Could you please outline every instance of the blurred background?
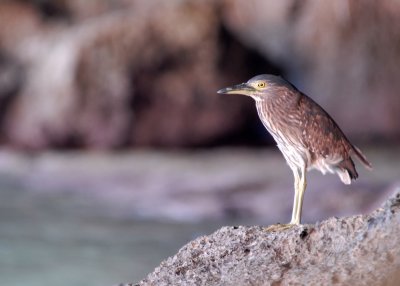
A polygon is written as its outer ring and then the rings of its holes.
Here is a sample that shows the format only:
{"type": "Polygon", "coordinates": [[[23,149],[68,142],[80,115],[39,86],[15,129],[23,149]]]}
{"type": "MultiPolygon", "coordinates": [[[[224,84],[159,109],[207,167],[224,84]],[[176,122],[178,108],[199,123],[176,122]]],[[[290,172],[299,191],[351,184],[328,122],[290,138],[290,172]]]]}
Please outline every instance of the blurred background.
{"type": "Polygon", "coordinates": [[[106,0],[102,1],[66,0],[0,0],[0,277],[4,285],[108,285],[139,280],[191,239],[213,232],[223,225],[284,223],[290,220],[293,194],[292,173],[259,120],[252,99],[241,96],[224,96],[215,94],[218,89],[245,81],[262,72],[282,75],[318,102],[330,113],[353,143],[359,146],[375,167],[371,173],[358,164],[360,178],[350,186],[344,186],[336,176],[310,172],[304,206],[303,221],[310,224],[328,217],[367,213],[378,206],[400,183],[400,2],[393,0],[336,1],[188,0],[106,0]]]}

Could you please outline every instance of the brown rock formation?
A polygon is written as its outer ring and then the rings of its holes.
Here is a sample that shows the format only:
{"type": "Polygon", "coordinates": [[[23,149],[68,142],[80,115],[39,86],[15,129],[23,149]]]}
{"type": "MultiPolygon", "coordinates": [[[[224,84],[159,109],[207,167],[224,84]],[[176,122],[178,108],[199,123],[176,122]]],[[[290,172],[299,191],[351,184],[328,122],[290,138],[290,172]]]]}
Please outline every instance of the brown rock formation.
{"type": "Polygon", "coordinates": [[[283,70],[286,76],[326,108],[350,137],[400,139],[400,130],[398,92],[400,88],[398,59],[400,55],[398,23],[400,7],[396,1],[334,1],[330,3],[282,0],[271,3],[262,0],[244,1],[229,0],[203,1],[97,1],[1,1],[0,6],[0,142],[35,149],[50,147],[82,147],[111,148],[123,146],[207,146],[223,140],[231,142],[232,135],[242,141],[261,140],[265,130],[256,132],[260,126],[251,100],[234,96],[229,99],[216,95],[215,91],[228,84],[243,81],[258,73],[278,73],[283,70]],[[368,124],[363,123],[368,114],[368,124]]]}
{"type": "MultiPolygon", "coordinates": [[[[218,16],[216,6],[206,2],[172,1],[126,3],[115,10],[107,6],[83,5],[82,10],[74,6],[80,3],[74,1],[69,4],[53,7],[51,11],[67,9],[62,15],[70,15],[70,21],[46,22],[34,13],[25,15],[27,19],[36,24],[37,31],[22,35],[17,39],[11,39],[4,48],[23,68],[25,77],[13,95],[13,99],[4,106],[4,141],[28,148],[38,148],[64,146],[84,146],[106,148],[131,145],[182,146],[193,146],[211,143],[219,138],[244,128],[249,121],[256,119],[251,101],[236,96],[228,101],[214,92],[229,81],[239,80],[240,67],[225,66],[231,56],[244,64],[253,58],[268,71],[268,66],[265,60],[248,51],[242,46],[228,37],[223,39],[226,46],[222,46],[221,37],[226,35],[218,16]],[[93,15],[85,11],[94,8],[93,15]],[[82,14],[72,14],[79,10],[82,14]]],[[[29,5],[7,3],[0,8],[6,14],[26,9],[32,12],[29,5]]],[[[7,24],[16,26],[18,31],[27,28],[10,17],[7,24]]]]}

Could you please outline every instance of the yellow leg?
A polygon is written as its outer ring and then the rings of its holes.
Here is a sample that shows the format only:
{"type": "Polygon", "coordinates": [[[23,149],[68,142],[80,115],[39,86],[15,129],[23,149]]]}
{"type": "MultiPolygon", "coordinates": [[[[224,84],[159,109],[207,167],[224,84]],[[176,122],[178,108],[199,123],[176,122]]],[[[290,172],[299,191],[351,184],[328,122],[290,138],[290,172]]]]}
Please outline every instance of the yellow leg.
{"type": "Polygon", "coordinates": [[[299,195],[299,189],[300,177],[297,171],[298,170],[293,170],[294,178],[294,193],[295,191],[294,197],[292,213],[292,217],[290,223],[291,224],[296,224],[296,218],[298,205],[299,195]]]}
{"type": "Polygon", "coordinates": [[[272,225],[266,228],[266,231],[272,232],[277,231],[282,231],[290,228],[296,225],[299,225],[301,221],[301,217],[303,198],[306,184],[305,175],[305,169],[299,169],[295,168],[297,169],[293,169],[294,179],[294,192],[295,190],[293,205],[292,214],[292,218],[289,224],[278,224],[272,225]]]}
{"type": "Polygon", "coordinates": [[[306,172],[305,168],[302,168],[300,174],[299,182],[297,191],[297,195],[296,206],[294,206],[293,211],[295,212],[293,216],[292,214],[292,219],[291,223],[296,224],[298,224],[297,225],[301,223],[301,218],[303,201],[304,195],[306,188],[307,185],[305,173],[306,172]]]}

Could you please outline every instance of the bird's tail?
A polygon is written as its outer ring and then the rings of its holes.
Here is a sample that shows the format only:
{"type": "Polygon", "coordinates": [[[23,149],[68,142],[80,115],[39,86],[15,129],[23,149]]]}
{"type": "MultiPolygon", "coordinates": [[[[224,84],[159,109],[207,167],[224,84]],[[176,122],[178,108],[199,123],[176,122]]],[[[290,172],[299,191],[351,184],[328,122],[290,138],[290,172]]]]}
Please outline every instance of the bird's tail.
{"type": "Polygon", "coordinates": [[[352,148],[354,153],[359,160],[364,165],[366,169],[371,170],[372,170],[372,166],[370,162],[367,160],[366,156],[362,153],[360,149],[353,145],[352,144],[352,148]]]}
{"type": "Polygon", "coordinates": [[[348,160],[344,160],[339,163],[336,172],[344,184],[351,184],[351,180],[353,179],[354,180],[358,178],[358,174],[355,167],[354,163],[351,158],[346,159],[348,160]]]}

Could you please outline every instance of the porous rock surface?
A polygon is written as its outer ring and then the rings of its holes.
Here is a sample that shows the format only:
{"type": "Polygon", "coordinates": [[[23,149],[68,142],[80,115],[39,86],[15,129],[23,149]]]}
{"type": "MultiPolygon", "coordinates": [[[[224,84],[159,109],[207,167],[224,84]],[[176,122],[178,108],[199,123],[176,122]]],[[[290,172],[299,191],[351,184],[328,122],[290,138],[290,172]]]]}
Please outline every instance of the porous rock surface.
{"type": "Polygon", "coordinates": [[[270,232],[259,226],[224,227],[210,235],[197,238],[181,248],[176,255],[165,260],[151,273],[136,285],[302,285],[398,285],[400,274],[400,189],[380,208],[368,215],[362,215],[343,218],[331,218],[313,225],[297,226],[285,231],[270,232]]]}

